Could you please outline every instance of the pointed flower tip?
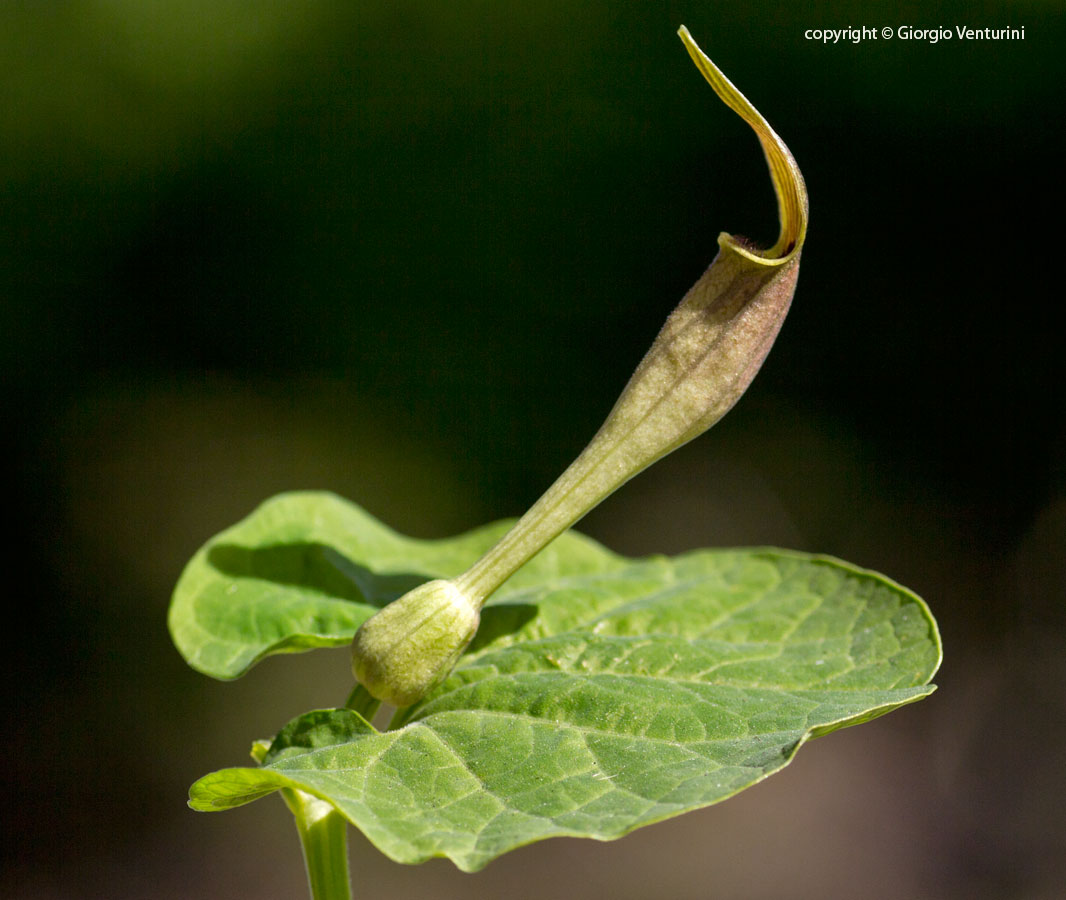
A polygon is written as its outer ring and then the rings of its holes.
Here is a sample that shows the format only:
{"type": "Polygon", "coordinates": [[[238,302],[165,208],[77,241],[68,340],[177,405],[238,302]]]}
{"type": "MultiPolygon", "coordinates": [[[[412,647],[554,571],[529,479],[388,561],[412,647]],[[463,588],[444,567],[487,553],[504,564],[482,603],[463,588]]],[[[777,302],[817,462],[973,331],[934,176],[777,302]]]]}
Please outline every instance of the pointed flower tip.
{"type": "Polygon", "coordinates": [[[805,183],[797,163],[786,145],[759,112],[698,46],[683,24],[678,33],[694,63],[722,101],[735,112],[756,132],[766,157],[778,202],[780,225],[779,237],[774,246],[765,252],[752,251],[726,233],[718,241],[754,261],[766,265],[779,265],[789,262],[799,254],[806,236],[809,208],[805,183]]]}

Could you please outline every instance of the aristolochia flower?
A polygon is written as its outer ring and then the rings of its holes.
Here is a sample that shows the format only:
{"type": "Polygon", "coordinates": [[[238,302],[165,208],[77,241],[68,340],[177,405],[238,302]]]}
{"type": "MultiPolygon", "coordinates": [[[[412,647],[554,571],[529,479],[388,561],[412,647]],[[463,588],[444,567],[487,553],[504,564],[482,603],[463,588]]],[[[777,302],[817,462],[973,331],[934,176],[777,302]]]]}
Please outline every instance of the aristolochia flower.
{"type": "Polygon", "coordinates": [[[483,603],[516,569],[635,474],[712,426],[733,406],[754,378],[779,331],[794,294],[808,218],[808,201],[802,174],[787,147],[762,116],[702,52],[683,26],[679,34],[694,62],[721,99],[755,130],[767,160],[778,202],[781,234],[773,247],[762,253],[727,233],[719,234],[719,254],[670,316],[605,421],[588,446],[515,526],[464,574],[454,579],[431,581],[401,597],[363,624],[353,639],[353,671],[372,696],[402,707],[415,703],[448,674],[476,632],[483,603]]]}

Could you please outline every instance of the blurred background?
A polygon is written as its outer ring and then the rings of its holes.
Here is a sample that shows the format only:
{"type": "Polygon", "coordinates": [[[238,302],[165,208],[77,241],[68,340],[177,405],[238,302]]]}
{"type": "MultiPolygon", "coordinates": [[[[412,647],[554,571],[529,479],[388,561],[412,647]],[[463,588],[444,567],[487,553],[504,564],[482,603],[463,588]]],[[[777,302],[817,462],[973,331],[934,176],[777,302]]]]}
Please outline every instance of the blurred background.
{"type": "Polygon", "coordinates": [[[523,511],[586,443],[671,308],[711,261],[721,229],[772,244],[777,230],[773,193],[755,138],[699,77],[674,33],[682,23],[789,143],[807,178],[813,211],[797,298],[777,345],[748,395],[716,429],[643,474],[591,514],[580,527],[618,551],[637,555],[715,545],[777,545],[830,553],[885,572],[927,598],[941,624],[947,656],[932,699],[804,748],[791,768],[733,800],[606,844],[558,839],[522,849],[469,877],[442,860],[414,869],[390,863],[354,832],[350,843],[358,898],[390,897],[1055,898],[1066,892],[1062,759],[1066,736],[1066,484],[1060,260],[1065,12],[1061,2],[615,2],[461,3],[196,0],[7,1],[0,10],[0,409],[9,523],[5,719],[13,730],[2,751],[4,897],[56,898],[305,897],[298,841],[279,798],[215,816],[186,809],[187,785],[208,770],[245,763],[248,745],[306,709],[342,703],[351,683],[344,649],[267,660],[240,681],[222,685],[186,669],[165,632],[168,595],[186,559],[208,538],[281,489],[330,488],[413,536],[440,537],[523,511]],[[824,45],[804,38],[806,28],[1025,26],[1024,42],[882,40],[824,45]]]}

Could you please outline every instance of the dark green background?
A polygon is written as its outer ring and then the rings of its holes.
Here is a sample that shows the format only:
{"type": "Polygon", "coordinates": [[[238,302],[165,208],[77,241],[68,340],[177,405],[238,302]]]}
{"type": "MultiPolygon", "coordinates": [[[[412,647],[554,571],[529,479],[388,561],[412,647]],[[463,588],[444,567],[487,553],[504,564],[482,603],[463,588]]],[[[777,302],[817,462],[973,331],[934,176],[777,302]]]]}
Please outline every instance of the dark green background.
{"type": "Polygon", "coordinates": [[[926,596],[943,627],[947,660],[932,700],[805,749],[791,770],[733,801],[606,845],[557,840],[521,851],[471,878],[442,863],[405,870],[352,839],[357,896],[1034,898],[1056,896],[1066,883],[1060,761],[1066,733],[1062,604],[1066,583],[1066,485],[1061,304],[1065,13],[1060,2],[728,4],[705,2],[374,2],[7,2],[0,12],[0,398],[9,520],[7,689],[2,880],[19,897],[294,897],[303,890],[298,846],[279,800],[211,817],[184,808],[186,785],[209,769],[244,763],[248,745],[307,708],[341,703],[350,682],[343,650],[268,661],[239,683],[218,685],[186,669],[165,634],[167,596],[184,562],[202,541],[280,489],[332,488],[407,533],[437,537],[523,510],[589,439],[669,310],[712,259],[720,229],[771,242],[777,234],[772,192],[755,138],[700,79],[674,33],[682,23],[789,143],[807,178],[813,212],[798,294],[777,346],[749,394],[719,427],[632,482],[582,526],[618,550],[638,554],[708,545],[777,544],[832,553],[884,571],[926,596]],[[1026,40],[1008,43],[884,41],[823,45],[803,38],[805,28],[1025,25],[1026,40]]]}

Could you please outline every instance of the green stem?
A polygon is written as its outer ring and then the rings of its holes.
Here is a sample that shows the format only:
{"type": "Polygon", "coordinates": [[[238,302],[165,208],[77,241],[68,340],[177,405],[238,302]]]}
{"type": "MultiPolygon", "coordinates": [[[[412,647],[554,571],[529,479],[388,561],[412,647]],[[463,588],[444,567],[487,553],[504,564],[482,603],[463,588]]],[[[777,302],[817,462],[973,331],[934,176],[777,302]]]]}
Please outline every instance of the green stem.
{"type": "Polygon", "coordinates": [[[283,789],[282,793],[287,804],[294,815],[302,846],[312,900],[352,900],[349,871],[346,826],[346,820],[332,805],[309,794],[292,789],[283,789]]]}
{"type": "Polygon", "coordinates": [[[369,723],[371,723],[381,704],[380,700],[372,696],[361,683],[356,683],[344,706],[358,713],[369,723]]]}

